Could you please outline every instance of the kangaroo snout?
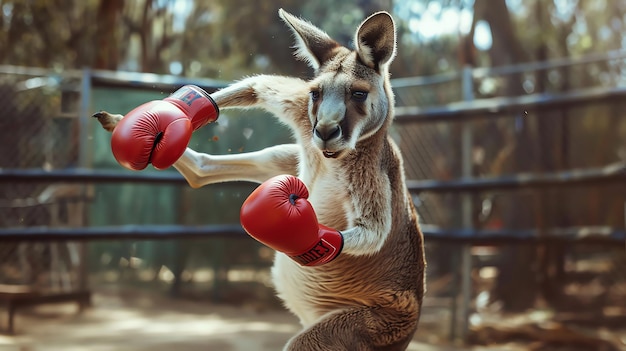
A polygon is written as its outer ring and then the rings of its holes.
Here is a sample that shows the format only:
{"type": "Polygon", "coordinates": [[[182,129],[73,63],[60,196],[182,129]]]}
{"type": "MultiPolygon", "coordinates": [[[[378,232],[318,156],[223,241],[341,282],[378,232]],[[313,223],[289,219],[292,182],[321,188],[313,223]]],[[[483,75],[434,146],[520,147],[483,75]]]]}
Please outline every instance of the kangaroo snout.
{"type": "Polygon", "coordinates": [[[325,142],[333,140],[339,138],[341,135],[341,129],[339,125],[335,124],[329,125],[317,125],[314,129],[314,134],[320,139],[325,142]]]}

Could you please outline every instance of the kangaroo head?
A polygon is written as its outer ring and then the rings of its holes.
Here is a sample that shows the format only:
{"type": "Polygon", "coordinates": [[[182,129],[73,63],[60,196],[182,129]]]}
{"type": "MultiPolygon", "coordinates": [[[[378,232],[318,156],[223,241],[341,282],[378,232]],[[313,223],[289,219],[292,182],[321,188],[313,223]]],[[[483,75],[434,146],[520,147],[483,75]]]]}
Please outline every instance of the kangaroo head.
{"type": "Polygon", "coordinates": [[[313,141],[328,159],[340,157],[348,151],[355,149],[358,142],[370,137],[389,124],[392,118],[393,97],[390,86],[388,68],[395,55],[396,37],[395,27],[392,17],[386,12],[375,13],[365,20],[357,29],[354,40],[355,49],[351,50],[342,46],[317,27],[280,9],[279,14],[292,30],[296,39],[296,57],[308,63],[315,71],[315,76],[310,82],[310,91],[308,111],[311,124],[313,141]]]}

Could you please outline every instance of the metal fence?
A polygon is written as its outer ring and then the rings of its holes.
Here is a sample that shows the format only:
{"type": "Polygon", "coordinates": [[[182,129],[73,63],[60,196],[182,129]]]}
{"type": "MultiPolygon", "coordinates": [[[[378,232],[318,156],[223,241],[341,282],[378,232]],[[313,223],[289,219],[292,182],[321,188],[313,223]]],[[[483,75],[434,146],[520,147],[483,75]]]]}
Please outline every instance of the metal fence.
{"type": "MultiPolygon", "coordinates": [[[[572,295],[571,286],[601,287],[602,293],[585,306],[594,311],[619,304],[626,295],[626,278],[624,256],[624,226],[626,121],[623,117],[625,52],[611,52],[607,54],[490,69],[471,69],[435,77],[396,79],[393,83],[398,105],[394,135],[403,153],[409,184],[425,231],[429,264],[429,307],[444,297],[451,308],[447,316],[451,338],[466,336],[471,317],[479,316],[487,307],[478,297],[488,293],[509,300],[520,282],[527,284],[532,299],[590,301],[585,288],[572,295]],[[597,66],[602,74],[579,74],[597,66]],[[524,95],[507,96],[521,87],[524,95]],[[588,281],[579,277],[591,275],[600,279],[588,281]]],[[[122,112],[146,101],[167,94],[183,84],[194,83],[210,91],[225,83],[205,80],[191,82],[177,77],[95,71],[56,73],[44,70],[0,66],[0,87],[3,91],[0,168],[0,284],[27,286],[42,292],[79,291],[94,283],[159,284],[178,294],[207,294],[221,300],[241,296],[273,302],[266,269],[272,257],[266,248],[247,238],[236,223],[237,206],[252,188],[245,184],[212,186],[191,190],[176,172],[126,172],[117,167],[107,146],[107,137],[88,117],[99,108],[122,112]]],[[[191,146],[210,153],[241,152],[285,141],[284,128],[266,123],[266,117],[233,115],[221,116],[220,123],[195,133],[191,146]]]]}
{"type": "MultiPolygon", "coordinates": [[[[437,77],[400,79],[395,85],[401,106],[397,108],[396,124],[410,179],[429,179],[408,182],[424,221],[435,226],[430,241],[437,235],[466,243],[457,247],[449,266],[442,261],[452,249],[450,245],[430,245],[428,256],[431,264],[461,270],[454,273],[452,311],[451,336],[466,337],[472,316],[478,322],[488,303],[499,299],[509,309],[530,308],[544,303],[558,311],[575,308],[578,313],[602,314],[599,304],[581,302],[590,289],[603,289],[604,307],[616,306],[626,290],[624,258],[624,218],[626,162],[624,151],[626,121],[623,117],[624,75],[624,52],[618,51],[606,54],[488,69],[470,69],[437,77]],[[573,268],[603,256],[604,271],[573,268]],[[423,89],[428,89],[434,103],[412,104],[423,89]],[[603,282],[600,287],[581,282],[581,277],[592,275],[603,282]],[[616,250],[594,247],[591,243],[615,245],[616,250]],[[571,296],[572,286],[578,286],[577,296],[571,296]],[[432,85],[445,85],[443,93],[432,85]],[[518,246],[530,242],[530,247],[518,246]],[[483,297],[482,308],[478,296],[483,297]]],[[[437,269],[429,280],[448,273],[437,269]]]]}

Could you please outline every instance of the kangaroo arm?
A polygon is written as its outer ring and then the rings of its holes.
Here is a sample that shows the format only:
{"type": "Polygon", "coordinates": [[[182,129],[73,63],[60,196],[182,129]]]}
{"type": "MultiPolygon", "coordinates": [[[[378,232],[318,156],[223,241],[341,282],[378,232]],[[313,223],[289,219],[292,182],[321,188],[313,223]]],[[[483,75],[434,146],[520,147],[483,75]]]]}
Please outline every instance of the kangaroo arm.
{"type": "MultiPolygon", "coordinates": [[[[309,87],[307,82],[298,78],[270,75],[257,75],[243,79],[213,93],[211,95],[220,109],[239,108],[261,108],[273,114],[283,123],[296,128],[302,121],[308,122],[308,105],[309,87]]],[[[105,111],[101,111],[94,114],[105,130],[112,132],[116,125],[125,116],[118,114],[112,114],[105,111]]]]}
{"type": "MultiPolygon", "coordinates": [[[[173,166],[181,173],[192,187],[197,188],[209,184],[230,181],[248,181],[260,183],[274,176],[281,174],[297,175],[300,150],[300,146],[295,144],[285,144],[267,148],[259,151],[228,155],[211,155],[204,153],[199,153],[188,147],[181,157],[173,166]]],[[[112,132],[123,116],[118,114],[111,114],[105,111],[100,111],[93,115],[101,124],[105,130],[112,132]]]]}
{"type": "Polygon", "coordinates": [[[197,152],[187,147],[183,155],[173,165],[185,178],[192,188],[197,188],[209,184],[231,181],[248,181],[261,183],[274,176],[282,174],[297,175],[300,146],[295,144],[284,144],[263,149],[258,151],[227,155],[212,155],[197,152]]]}
{"type": "Polygon", "coordinates": [[[355,220],[354,225],[348,229],[341,232],[344,239],[344,243],[343,252],[350,255],[359,256],[376,254],[384,245],[391,230],[392,213],[390,204],[384,205],[381,198],[377,199],[371,199],[372,202],[368,205],[357,208],[359,215],[355,220]]]}
{"type": "Polygon", "coordinates": [[[308,105],[310,89],[308,83],[302,79],[290,77],[271,75],[256,75],[241,80],[211,94],[220,109],[235,108],[261,108],[272,114],[282,123],[297,131],[308,131],[312,128],[308,116],[308,105]]]}
{"type": "Polygon", "coordinates": [[[393,189],[391,180],[387,174],[374,168],[357,170],[351,174],[348,188],[349,200],[353,208],[351,226],[341,232],[344,238],[343,252],[354,256],[371,255],[378,253],[386,242],[392,228],[392,220],[403,214],[392,213],[392,198],[398,198],[397,190],[393,189]],[[368,180],[367,184],[361,183],[364,178],[368,180]]]}

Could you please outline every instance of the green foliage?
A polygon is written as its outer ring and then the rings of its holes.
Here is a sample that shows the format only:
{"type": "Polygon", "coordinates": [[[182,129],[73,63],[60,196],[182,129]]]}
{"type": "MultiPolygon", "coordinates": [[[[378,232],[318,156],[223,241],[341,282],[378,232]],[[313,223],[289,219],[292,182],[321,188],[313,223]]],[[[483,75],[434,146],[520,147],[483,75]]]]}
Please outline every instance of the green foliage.
{"type": "Polygon", "coordinates": [[[302,63],[294,62],[291,48],[292,38],[277,16],[277,9],[281,7],[314,22],[343,44],[351,45],[353,30],[366,15],[378,10],[389,10],[394,14],[399,28],[399,55],[391,70],[395,77],[426,75],[455,70],[471,60],[476,65],[489,65],[499,63],[493,58],[510,55],[506,62],[516,62],[577,55],[594,51],[601,52],[621,47],[626,4],[619,1],[579,1],[431,0],[396,1],[386,0],[349,0],[340,2],[329,0],[304,2],[292,0],[258,1],[236,0],[188,1],[166,0],[158,1],[90,0],[86,1],[4,0],[0,2],[0,63],[19,65],[64,68],[92,67],[170,73],[170,65],[174,63],[174,73],[192,77],[207,77],[230,80],[256,72],[307,75],[311,71],[302,63]],[[506,45],[500,47],[495,36],[493,48],[486,52],[464,48],[464,44],[472,41],[471,34],[451,15],[462,11],[472,14],[474,26],[480,20],[488,21],[493,35],[502,33],[510,16],[513,31],[505,37],[506,45]],[[424,30],[439,32],[435,37],[424,37],[424,30]],[[501,13],[500,3],[508,13],[501,13]]]}

